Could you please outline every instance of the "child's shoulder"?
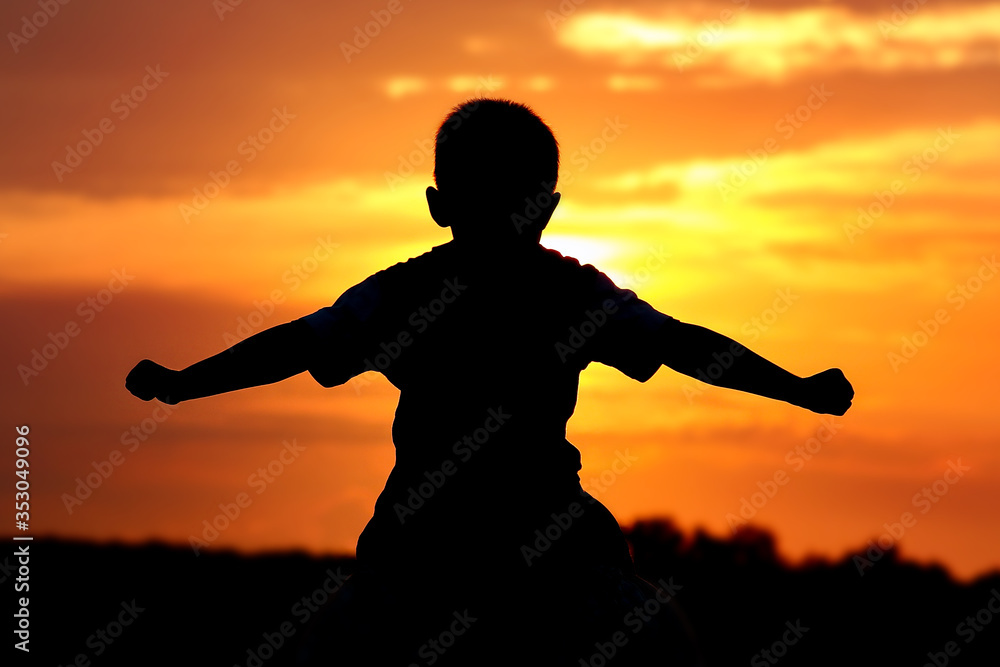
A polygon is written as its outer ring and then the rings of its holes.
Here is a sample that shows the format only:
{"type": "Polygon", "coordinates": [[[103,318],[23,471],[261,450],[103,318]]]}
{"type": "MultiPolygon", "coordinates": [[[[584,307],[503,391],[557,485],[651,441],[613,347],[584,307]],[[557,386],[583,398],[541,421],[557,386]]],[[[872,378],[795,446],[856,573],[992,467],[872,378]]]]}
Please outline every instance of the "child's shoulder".
{"type": "Polygon", "coordinates": [[[453,241],[432,248],[419,255],[395,263],[379,271],[376,275],[388,273],[417,272],[430,269],[434,266],[440,265],[457,256],[453,241]]]}
{"type": "Polygon", "coordinates": [[[596,288],[611,282],[607,276],[591,264],[583,264],[577,259],[541,245],[535,246],[508,258],[489,258],[472,255],[453,241],[434,247],[419,255],[396,263],[377,272],[375,276],[381,283],[414,286],[426,280],[436,280],[458,274],[462,275],[511,271],[540,283],[554,283],[565,288],[596,288]]]}
{"type": "Polygon", "coordinates": [[[606,288],[612,285],[609,277],[592,264],[583,264],[577,258],[562,254],[556,250],[542,247],[545,267],[553,279],[577,289],[589,290],[606,288]]]}

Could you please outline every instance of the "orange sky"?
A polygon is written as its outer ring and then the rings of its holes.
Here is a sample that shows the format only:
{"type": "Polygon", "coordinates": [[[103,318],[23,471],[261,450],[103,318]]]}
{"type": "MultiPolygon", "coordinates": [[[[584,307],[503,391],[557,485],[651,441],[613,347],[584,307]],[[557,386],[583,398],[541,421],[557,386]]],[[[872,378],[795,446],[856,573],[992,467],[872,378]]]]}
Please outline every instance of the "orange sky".
{"type": "Polygon", "coordinates": [[[69,3],[47,18],[33,1],[0,6],[7,43],[1,62],[3,148],[0,158],[0,316],[3,320],[3,424],[31,426],[32,533],[66,537],[187,542],[242,492],[253,501],[211,544],[248,550],[302,547],[315,551],[351,551],[393,463],[390,424],[398,393],[379,375],[326,391],[309,378],[179,405],[168,414],[124,391],[125,374],[141,357],[179,368],[226,348],[236,338],[314,311],[375,271],[449,240],[428,216],[422,190],[432,182],[429,141],[450,107],[480,93],[527,102],[552,126],[562,147],[561,203],[542,243],[595,265],[667,314],[726,333],[799,375],[842,367],[858,393],[853,409],[834,423],[784,404],[702,385],[664,368],[645,385],[597,365],[586,370],[569,439],[583,452],[585,485],[624,522],[661,514],[724,536],[743,499],[759,501],[753,521],[776,532],[781,550],[794,560],[811,553],[835,557],[867,543],[909,511],[916,520],[898,540],[903,556],[942,562],[963,578],[1000,567],[1000,465],[995,331],[1000,300],[996,263],[1000,124],[1000,2],[926,3],[907,15],[888,2],[731,2],[690,4],[521,1],[487,4],[436,1],[243,3],[219,14],[224,2],[69,3]],[[113,470],[85,499],[67,508],[66,497],[95,469],[113,470]],[[636,460],[624,471],[613,462],[626,449],[636,460]]]}

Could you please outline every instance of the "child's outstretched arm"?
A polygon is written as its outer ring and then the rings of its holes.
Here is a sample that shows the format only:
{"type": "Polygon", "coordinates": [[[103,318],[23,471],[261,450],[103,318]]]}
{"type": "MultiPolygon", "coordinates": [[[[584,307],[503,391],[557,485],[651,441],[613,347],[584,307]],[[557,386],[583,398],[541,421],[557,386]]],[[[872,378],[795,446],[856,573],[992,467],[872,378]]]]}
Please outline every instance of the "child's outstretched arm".
{"type": "Polygon", "coordinates": [[[843,415],[851,405],[855,391],[840,369],[829,369],[818,374],[803,378],[790,373],[725,336],[704,327],[673,321],[666,328],[666,343],[663,363],[674,370],[713,385],[739,390],[782,401],[823,414],[843,415]]]}
{"type": "Polygon", "coordinates": [[[319,338],[304,321],[297,320],[265,330],[252,336],[225,351],[178,371],[168,369],[147,359],[138,363],[127,376],[125,386],[134,395],[143,400],[157,399],[168,404],[276,382],[305,371],[317,348],[319,338]]]}

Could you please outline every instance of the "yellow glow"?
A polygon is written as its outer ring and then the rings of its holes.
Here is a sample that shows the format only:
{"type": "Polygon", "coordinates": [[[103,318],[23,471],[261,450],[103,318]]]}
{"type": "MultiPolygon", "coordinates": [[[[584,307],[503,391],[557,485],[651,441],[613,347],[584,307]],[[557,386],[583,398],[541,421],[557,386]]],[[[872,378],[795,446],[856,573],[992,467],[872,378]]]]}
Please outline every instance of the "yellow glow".
{"type": "Polygon", "coordinates": [[[549,77],[540,75],[538,76],[534,76],[527,80],[526,85],[528,89],[533,91],[542,92],[550,90],[554,85],[553,80],[549,77]]]}
{"type": "Polygon", "coordinates": [[[417,77],[397,77],[390,80],[386,85],[386,91],[390,98],[398,98],[409,94],[421,92],[428,86],[424,79],[417,77]]]}
{"type": "Polygon", "coordinates": [[[718,84],[756,79],[778,82],[808,72],[822,72],[853,68],[882,71],[902,69],[944,69],[972,65],[1000,63],[1000,3],[922,6],[912,14],[887,12],[878,16],[856,13],[842,7],[830,6],[781,12],[761,10],[746,11],[727,5],[705,6],[697,10],[669,10],[654,16],[641,16],[628,12],[584,11],[570,18],[557,37],[563,46],[582,53],[604,54],[618,58],[622,65],[656,63],[675,71],[722,69],[740,77],[728,79],[714,75],[710,80],[718,84]]]}
{"type": "Polygon", "coordinates": [[[483,94],[504,88],[504,80],[491,75],[487,77],[480,75],[457,75],[449,78],[447,82],[448,89],[457,93],[475,92],[477,94],[483,94]]]}
{"type": "Polygon", "coordinates": [[[611,76],[608,80],[608,87],[614,91],[649,91],[659,89],[662,84],[658,78],[647,76],[634,76],[619,74],[611,76]]]}
{"type": "Polygon", "coordinates": [[[581,236],[564,234],[554,234],[544,233],[542,241],[543,246],[559,251],[563,255],[578,259],[583,264],[592,264],[599,265],[606,260],[616,256],[619,250],[613,242],[592,239],[581,236]]]}

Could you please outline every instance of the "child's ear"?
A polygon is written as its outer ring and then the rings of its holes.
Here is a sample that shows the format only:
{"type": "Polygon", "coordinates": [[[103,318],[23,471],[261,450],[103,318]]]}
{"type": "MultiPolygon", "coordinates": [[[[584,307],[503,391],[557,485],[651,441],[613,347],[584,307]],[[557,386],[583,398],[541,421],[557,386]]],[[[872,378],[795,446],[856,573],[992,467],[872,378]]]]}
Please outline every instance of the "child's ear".
{"type": "Polygon", "coordinates": [[[426,196],[430,214],[435,221],[440,227],[445,228],[451,226],[447,220],[446,206],[443,200],[442,194],[434,187],[428,186],[426,190],[426,196]]]}
{"type": "Polygon", "coordinates": [[[541,213],[539,217],[540,228],[539,231],[543,230],[547,225],[550,220],[553,213],[558,204],[561,199],[561,193],[555,191],[552,195],[551,202],[546,206],[541,209],[541,213]]]}
{"type": "Polygon", "coordinates": [[[557,192],[553,192],[553,199],[551,204],[548,208],[550,218],[561,199],[561,193],[557,192]]]}

